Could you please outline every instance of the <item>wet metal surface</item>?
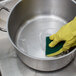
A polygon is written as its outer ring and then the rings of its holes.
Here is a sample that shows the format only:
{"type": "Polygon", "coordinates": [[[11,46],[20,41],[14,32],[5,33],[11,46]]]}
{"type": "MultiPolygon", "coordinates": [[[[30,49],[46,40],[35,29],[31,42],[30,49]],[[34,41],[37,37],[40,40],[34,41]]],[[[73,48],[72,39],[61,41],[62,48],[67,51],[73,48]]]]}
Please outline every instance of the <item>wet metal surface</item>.
{"type": "Polygon", "coordinates": [[[58,71],[52,72],[40,72],[32,69],[22,63],[18,58],[15,53],[14,48],[11,44],[7,36],[6,38],[0,39],[0,58],[1,70],[2,76],[75,76],[76,74],[76,58],[66,67],[58,71]]]}

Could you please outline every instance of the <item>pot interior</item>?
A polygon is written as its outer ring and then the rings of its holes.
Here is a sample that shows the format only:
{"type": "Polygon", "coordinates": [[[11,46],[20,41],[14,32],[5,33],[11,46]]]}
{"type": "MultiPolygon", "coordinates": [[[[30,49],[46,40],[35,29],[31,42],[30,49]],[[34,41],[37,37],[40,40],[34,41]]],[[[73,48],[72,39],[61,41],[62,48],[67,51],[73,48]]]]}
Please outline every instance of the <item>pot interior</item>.
{"type": "MultiPolygon", "coordinates": [[[[76,15],[76,7],[75,3],[74,3],[70,0],[25,0],[23,1],[16,6],[10,16],[8,25],[8,29],[9,35],[12,41],[18,48],[18,49],[28,55],[39,58],[46,58],[45,54],[46,38],[46,37],[51,35],[55,33],[64,25],[73,19],[76,15]]],[[[67,53],[63,54],[63,53],[59,55],[57,56],[60,56],[65,55],[67,53]]]]}

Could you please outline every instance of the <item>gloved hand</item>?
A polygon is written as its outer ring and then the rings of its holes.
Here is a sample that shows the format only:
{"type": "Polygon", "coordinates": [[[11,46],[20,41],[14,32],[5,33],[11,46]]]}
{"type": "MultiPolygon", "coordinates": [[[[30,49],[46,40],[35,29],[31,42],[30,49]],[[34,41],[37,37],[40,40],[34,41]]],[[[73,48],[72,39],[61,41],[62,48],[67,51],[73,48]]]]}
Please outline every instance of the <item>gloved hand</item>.
{"type": "Polygon", "coordinates": [[[61,41],[65,41],[65,42],[62,48],[60,49],[58,53],[62,53],[60,52],[66,51],[70,48],[74,46],[76,46],[76,16],[72,21],[65,25],[61,27],[61,28],[57,33],[50,36],[49,38],[52,40],[53,40],[49,45],[49,47],[53,47],[58,43],[61,41]]]}

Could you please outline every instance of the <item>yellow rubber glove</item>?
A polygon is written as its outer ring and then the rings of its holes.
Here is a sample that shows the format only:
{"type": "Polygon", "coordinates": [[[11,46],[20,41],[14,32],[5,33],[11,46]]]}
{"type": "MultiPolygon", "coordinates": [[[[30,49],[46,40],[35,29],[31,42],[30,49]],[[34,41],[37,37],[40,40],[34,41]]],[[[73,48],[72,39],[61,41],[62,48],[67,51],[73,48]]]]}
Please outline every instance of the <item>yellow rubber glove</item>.
{"type": "Polygon", "coordinates": [[[49,46],[49,47],[53,47],[61,41],[65,41],[65,44],[63,46],[55,55],[62,53],[64,51],[66,51],[70,48],[74,46],[76,46],[76,16],[72,21],[65,25],[61,27],[61,28],[57,33],[50,36],[49,38],[54,41],[50,43],[49,46]]]}

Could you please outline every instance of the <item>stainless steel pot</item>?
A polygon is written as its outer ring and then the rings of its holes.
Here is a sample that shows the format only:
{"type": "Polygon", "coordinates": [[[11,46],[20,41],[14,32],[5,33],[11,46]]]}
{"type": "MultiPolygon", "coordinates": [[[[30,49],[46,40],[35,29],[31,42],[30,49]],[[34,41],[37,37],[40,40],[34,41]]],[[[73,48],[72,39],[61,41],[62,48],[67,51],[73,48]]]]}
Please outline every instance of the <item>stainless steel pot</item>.
{"type": "Polygon", "coordinates": [[[18,56],[25,64],[34,69],[42,71],[52,71],[57,70],[62,68],[71,62],[72,58],[73,59],[75,55],[75,48],[70,52],[67,54],[57,56],[53,57],[46,57],[45,54],[45,37],[48,36],[49,36],[55,33],[65,24],[73,19],[76,15],[76,3],[75,5],[76,1],[74,0],[24,0],[19,2],[14,6],[14,7],[11,12],[8,20],[7,28],[10,40],[15,48],[16,48],[17,54],[18,56]]]}

